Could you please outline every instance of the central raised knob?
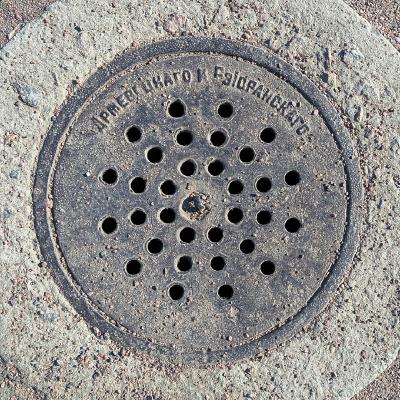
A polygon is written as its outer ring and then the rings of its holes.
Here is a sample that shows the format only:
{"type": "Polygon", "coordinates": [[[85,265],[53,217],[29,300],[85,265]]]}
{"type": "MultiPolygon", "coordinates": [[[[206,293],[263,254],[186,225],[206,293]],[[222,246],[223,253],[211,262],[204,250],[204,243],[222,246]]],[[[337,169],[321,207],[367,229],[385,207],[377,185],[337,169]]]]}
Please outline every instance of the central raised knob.
{"type": "Polygon", "coordinates": [[[211,208],[210,200],[209,196],[203,193],[193,192],[187,197],[183,200],[181,207],[184,213],[187,218],[191,220],[201,220],[210,212],[211,208]]]}

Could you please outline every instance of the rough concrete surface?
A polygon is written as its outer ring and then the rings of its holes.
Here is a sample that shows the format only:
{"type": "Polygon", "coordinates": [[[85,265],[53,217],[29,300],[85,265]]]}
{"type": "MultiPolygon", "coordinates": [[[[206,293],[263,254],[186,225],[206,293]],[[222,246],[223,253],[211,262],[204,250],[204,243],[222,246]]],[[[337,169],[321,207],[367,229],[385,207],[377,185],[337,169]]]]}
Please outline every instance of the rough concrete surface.
{"type": "MultiPolygon", "coordinates": [[[[94,3],[62,1],[50,6],[43,17],[27,25],[0,51],[0,69],[2,80],[0,91],[0,130],[2,138],[1,265],[5,273],[1,282],[0,323],[0,398],[81,398],[242,399],[349,399],[371,382],[393,362],[399,350],[399,255],[398,248],[400,171],[399,166],[399,53],[363,19],[341,1],[303,1],[297,5],[287,1],[249,2],[233,1],[220,6],[207,1],[195,2],[176,2],[160,8],[157,2],[149,1],[144,9],[134,2],[98,1],[94,3]],[[221,35],[253,43],[277,54],[303,72],[317,84],[342,114],[358,153],[365,189],[364,214],[364,235],[350,274],[332,303],[312,325],[278,348],[270,351],[258,359],[207,368],[167,365],[119,347],[107,338],[97,336],[63,298],[40,257],[33,228],[31,206],[31,183],[37,155],[53,115],[77,84],[81,84],[99,67],[129,47],[135,48],[145,43],[188,33],[195,35],[221,35]]],[[[372,398],[397,398],[383,392],[372,398]]]]}

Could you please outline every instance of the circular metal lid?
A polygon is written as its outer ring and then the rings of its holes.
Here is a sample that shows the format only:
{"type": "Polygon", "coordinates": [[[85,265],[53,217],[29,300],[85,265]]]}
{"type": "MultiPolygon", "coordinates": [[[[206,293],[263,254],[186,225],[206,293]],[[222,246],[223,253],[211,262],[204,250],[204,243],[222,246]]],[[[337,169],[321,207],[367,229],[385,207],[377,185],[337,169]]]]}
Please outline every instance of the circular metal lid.
{"type": "Polygon", "coordinates": [[[349,143],[332,109],[311,83],[283,62],[254,48],[220,39],[185,38],[150,46],[123,56],[105,70],[98,73],[63,108],[46,140],[39,161],[34,194],[36,226],[44,255],[69,298],[89,321],[128,345],[159,354],[178,355],[185,360],[210,360],[254,354],[290,334],[318,312],[338,283],[354,252],[355,239],[350,226],[355,221],[354,205],[359,196],[358,178],[349,143]]]}

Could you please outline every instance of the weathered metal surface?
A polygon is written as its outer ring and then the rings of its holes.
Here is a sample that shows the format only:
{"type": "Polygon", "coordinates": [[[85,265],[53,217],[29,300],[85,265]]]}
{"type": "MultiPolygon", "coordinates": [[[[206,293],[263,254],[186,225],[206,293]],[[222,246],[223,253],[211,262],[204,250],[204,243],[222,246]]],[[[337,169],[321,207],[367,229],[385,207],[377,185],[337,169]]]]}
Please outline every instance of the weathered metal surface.
{"type": "Polygon", "coordinates": [[[229,359],[255,354],[288,336],[318,313],[338,284],[352,258],[357,243],[351,231],[360,194],[358,174],[349,142],[332,108],[309,81],[282,61],[256,48],[220,39],[185,38],[156,44],[124,55],[104,70],[99,72],[64,106],[44,144],[38,165],[34,195],[36,227],[44,256],[69,299],[90,323],[124,343],[152,353],[172,355],[183,361],[229,359]]]}

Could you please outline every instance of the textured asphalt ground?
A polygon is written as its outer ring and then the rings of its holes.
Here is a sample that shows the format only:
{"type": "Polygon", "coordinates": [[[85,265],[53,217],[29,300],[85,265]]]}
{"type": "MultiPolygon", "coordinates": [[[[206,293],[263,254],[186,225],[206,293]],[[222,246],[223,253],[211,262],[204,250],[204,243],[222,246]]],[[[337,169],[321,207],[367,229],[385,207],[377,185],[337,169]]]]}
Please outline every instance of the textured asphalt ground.
{"type": "MultiPolygon", "coordinates": [[[[360,0],[346,0],[354,8],[378,30],[387,37],[398,50],[400,50],[400,0],[382,0],[378,1],[360,0]]],[[[46,0],[0,0],[0,47],[13,37],[18,30],[28,21],[39,16],[47,5],[53,2],[46,0]]],[[[352,400],[395,400],[399,399],[400,387],[400,357],[395,362],[381,377],[371,384],[357,396],[352,400]]]]}

